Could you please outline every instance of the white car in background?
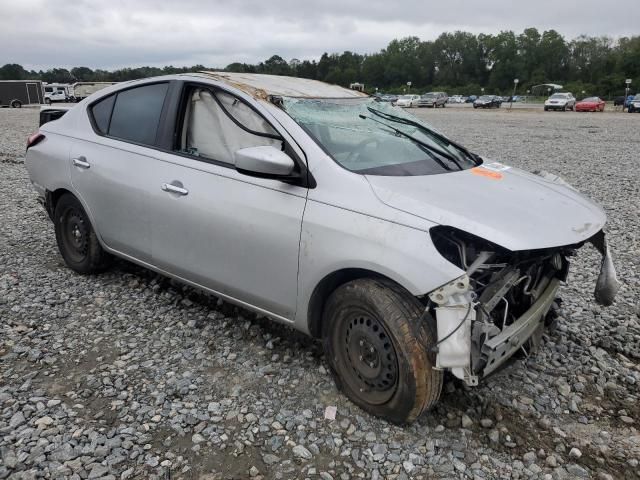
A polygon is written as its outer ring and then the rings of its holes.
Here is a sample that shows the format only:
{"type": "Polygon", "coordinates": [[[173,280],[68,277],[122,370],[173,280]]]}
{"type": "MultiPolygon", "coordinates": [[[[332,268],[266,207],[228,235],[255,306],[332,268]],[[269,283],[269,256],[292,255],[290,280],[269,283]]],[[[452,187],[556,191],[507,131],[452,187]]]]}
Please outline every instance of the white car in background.
{"type": "Polygon", "coordinates": [[[559,110],[566,111],[567,109],[571,110],[575,109],[576,100],[572,93],[566,92],[562,93],[555,93],[548,98],[545,102],[544,107],[544,111],[553,110],[559,110]]]}
{"type": "Polygon", "coordinates": [[[451,103],[452,104],[456,103],[461,104],[465,102],[465,98],[461,95],[454,95],[450,97],[449,97],[447,101],[447,103],[451,103]]]}
{"type": "Polygon", "coordinates": [[[400,96],[396,102],[397,106],[410,108],[418,105],[418,101],[420,100],[420,96],[419,95],[415,95],[407,94],[408,95],[404,95],[400,96]]]}

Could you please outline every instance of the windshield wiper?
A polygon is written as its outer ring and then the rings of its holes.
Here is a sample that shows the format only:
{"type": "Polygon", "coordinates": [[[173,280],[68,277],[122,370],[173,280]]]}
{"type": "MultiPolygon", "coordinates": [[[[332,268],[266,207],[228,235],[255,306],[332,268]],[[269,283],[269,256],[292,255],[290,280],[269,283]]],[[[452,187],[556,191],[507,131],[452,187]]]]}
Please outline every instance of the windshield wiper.
{"type": "Polygon", "coordinates": [[[481,164],[479,157],[475,154],[471,153],[469,150],[444,136],[436,131],[421,124],[420,123],[384,112],[378,110],[370,107],[366,107],[370,112],[382,118],[399,123],[416,127],[434,137],[444,143],[452,146],[461,151],[477,165],[481,164]]]}
{"type": "Polygon", "coordinates": [[[444,169],[451,171],[452,169],[431,153],[434,152],[452,162],[457,166],[459,170],[463,170],[462,166],[457,161],[454,157],[426,143],[419,140],[403,131],[376,119],[362,114],[358,116],[363,119],[367,119],[376,122],[393,131],[397,134],[405,137],[417,144],[424,151],[444,169]]]}

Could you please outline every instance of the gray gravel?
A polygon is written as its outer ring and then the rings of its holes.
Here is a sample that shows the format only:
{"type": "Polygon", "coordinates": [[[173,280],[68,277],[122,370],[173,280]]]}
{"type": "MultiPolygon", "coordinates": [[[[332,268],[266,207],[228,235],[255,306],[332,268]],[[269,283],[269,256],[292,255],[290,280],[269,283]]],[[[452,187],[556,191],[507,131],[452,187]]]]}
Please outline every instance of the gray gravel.
{"type": "Polygon", "coordinates": [[[400,428],[364,414],[337,391],[328,373],[320,345],[299,334],[123,261],[102,276],[80,277],[64,267],[55,245],[52,225],[34,198],[22,161],[25,139],[37,124],[37,110],[0,110],[0,427],[0,478],[203,478],[319,478],[324,480],[358,478],[476,478],[604,479],[639,478],[640,290],[640,167],[638,163],[640,115],[484,111],[450,108],[418,111],[434,125],[483,155],[527,170],[544,169],[560,175],[604,206],[609,216],[609,233],[622,286],[616,305],[604,310],[591,299],[599,261],[594,249],[585,246],[573,262],[569,283],[562,291],[564,313],[555,331],[546,334],[540,351],[529,359],[520,358],[473,390],[448,378],[439,407],[410,427],[400,428]],[[324,420],[324,409],[337,405],[336,420],[324,420]]]}

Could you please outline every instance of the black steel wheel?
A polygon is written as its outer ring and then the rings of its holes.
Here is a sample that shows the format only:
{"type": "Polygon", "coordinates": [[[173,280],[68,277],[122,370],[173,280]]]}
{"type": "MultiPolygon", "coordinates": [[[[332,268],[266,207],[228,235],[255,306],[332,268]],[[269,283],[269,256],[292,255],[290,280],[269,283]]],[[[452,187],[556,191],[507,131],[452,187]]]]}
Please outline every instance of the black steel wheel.
{"type": "Polygon", "coordinates": [[[333,338],[338,341],[343,338],[344,345],[336,346],[336,353],[341,356],[340,363],[348,366],[344,373],[344,381],[349,383],[351,388],[366,394],[370,403],[376,405],[383,404],[393,396],[397,387],[397,377],[398,363],[396,351],[383,325],[372,315],[368,312],[355,309],[349,312],[348,318],[339,325],[340,333],[333,338]]]}
{"type": "Polygon", "coordinates": [[[442,387],[442,372],[434,369],[436,356],[431,350],[436,338],[433,319],[429,318],[425,321],[422,317],[423,307],[413,296],[392,282],[381,279],[358,279],[345,284],[331,294],[325,306],[323,320],[323,341],[326,355],[338,387],[356,404],[367,411],[397,424],[410,423],[437,402],[442,387]]]}
{"type": "Polygon", "coordinates": [[[56,204],[54,217],[56,238],[59,250],[66,264],[75,271],[82,274],[96,273],[107,268],[111,257],[102,248],[97,238],[96,234],[86,213],[79,201],[72,194],[64,194],[56,204]]]}

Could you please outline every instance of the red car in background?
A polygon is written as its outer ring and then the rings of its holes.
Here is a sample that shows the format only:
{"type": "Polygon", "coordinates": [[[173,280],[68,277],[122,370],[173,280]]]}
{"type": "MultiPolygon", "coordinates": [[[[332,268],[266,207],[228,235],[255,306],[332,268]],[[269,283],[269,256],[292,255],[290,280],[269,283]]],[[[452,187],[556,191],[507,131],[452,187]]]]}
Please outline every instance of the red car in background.
{"type": "Polygon", "coordinates": [[[597,97],[591,97],[583,99],[575,104],[575,111],[579,112],[582,111],[594,112],[598,111],[602,112],[605,108],[605,101],[597,97]]]}

